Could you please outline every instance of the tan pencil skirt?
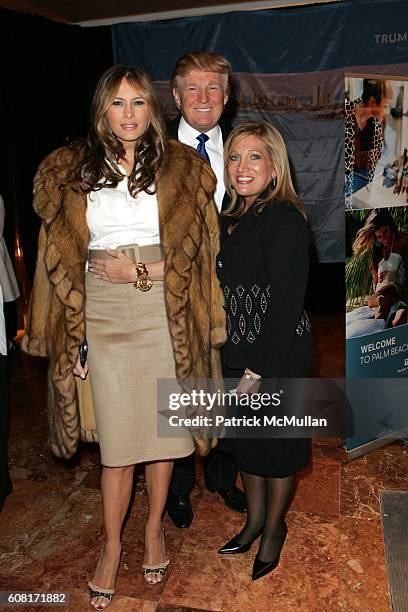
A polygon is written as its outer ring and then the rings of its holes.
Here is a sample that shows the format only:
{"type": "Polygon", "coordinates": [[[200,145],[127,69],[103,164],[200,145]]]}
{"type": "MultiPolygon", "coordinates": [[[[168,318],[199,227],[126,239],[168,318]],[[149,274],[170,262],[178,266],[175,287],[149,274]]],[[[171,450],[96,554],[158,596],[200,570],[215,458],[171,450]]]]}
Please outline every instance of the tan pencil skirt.
{"type": "MultiPolygon", "coordinates": [[[[175,367],[164,297],[164,282],[155,280],[151,291],[143,292],[134,288],[132,284],[118,284],[96,279],[89,271],[86,275],[86,331],[89,348],[88,357],[94,407],[102,464],[109,467],[116,467],[145,462],[183,457],[193,453],[194,447],[191,436],[180,438],[165,438],[157,436],[157,380],[161,378],[175,379],[175,367]]],[[[159,246],[137,248],[131,259],[147,262],[161,260],[159,246]]],[[[122,249],[128,256],[132,253],[128,247],[122,249]]],[[[105,252],[97,252],[98,257],[105,252]]]]}

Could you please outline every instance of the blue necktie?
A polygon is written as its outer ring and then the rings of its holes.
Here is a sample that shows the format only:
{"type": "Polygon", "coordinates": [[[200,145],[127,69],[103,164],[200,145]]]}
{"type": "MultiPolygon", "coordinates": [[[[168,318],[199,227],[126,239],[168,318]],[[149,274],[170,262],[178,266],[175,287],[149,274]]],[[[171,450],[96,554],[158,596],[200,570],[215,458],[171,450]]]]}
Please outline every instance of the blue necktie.
{"type": "Polygon", "coordinates": [[[209,138],[207,134],[203,133],[196,137],[196,138],[199,142],[197,149],[198,152],[205,161],[207,161],[210,166],[211,166],[211,164],[210,159],[206,150],[205,143],[209,138]]]}

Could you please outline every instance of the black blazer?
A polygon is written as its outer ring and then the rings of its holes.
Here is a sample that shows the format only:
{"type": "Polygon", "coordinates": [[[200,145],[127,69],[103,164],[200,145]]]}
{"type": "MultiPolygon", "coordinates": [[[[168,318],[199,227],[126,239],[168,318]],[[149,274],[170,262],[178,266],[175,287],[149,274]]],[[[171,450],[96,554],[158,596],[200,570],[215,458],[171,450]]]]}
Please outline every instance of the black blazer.
{"type": "Polygon", "coordinates": [[[169,121],[166,121],[166,125],[167,137],[173,139],[178,140],[178,129],[181,117],[182,116],[179,116],[174,119],[169,121]]]}
{"type": "Polygon", "coordinates": [[[304,303],[309,271],[309,256],[310,234],[308,225],[303,216],[293,205],[283,202],[278,202],[266,206],[258,216],[252,207],[246,212],[230,236],[226,233],[232,218],[222,217],[222,245],[217,260],[217,273],[224,292],[228,327],[228,340],[222,351],[223,363],[230,368],[239,369],[247,367],[265,377],[298,376],[307,376],[310,365],[311,347],[310,324],[304,311],[304,303]]]}

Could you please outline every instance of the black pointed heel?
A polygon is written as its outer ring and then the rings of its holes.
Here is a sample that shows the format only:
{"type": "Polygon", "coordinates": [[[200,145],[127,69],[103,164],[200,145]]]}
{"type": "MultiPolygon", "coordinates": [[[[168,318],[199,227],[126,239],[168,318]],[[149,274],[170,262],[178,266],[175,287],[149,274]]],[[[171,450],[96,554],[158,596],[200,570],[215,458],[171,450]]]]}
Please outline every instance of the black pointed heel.
{"type": "Polygon", "coordinates": [[[260,530],[250,541],[244,544],[241,544],[238,542],[239,534],[233,538],[218,550],[218,554],[240,554],[249,551],[252,546],[254,542],[261,534],[263,530],[260,530]]]}
{"type": "Polygon", "coordinates": [[[252,580],[254,581],[265,576],[275,569],[279,565],[280,556],[287,534],[288,529],[286,524],[287,523],[283,522],[281,537],[281,544],[277,557],[271,561],[266,562],[259,559],[258,554],[255,558],[253,565],[252,580]]]}

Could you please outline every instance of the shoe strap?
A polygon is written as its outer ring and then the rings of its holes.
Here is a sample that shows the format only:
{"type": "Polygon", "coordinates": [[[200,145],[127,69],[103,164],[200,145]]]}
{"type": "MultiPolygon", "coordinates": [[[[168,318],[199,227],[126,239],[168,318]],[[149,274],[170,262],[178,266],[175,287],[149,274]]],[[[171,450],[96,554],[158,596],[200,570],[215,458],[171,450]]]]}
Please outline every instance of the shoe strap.
{"type": "Polygon", "coordinates": [[[98,586],[93,584],[92,582],[88,582],[88,587],[91,597],[91,598],[98,597],[104,597],[110,600],[113,598],[115,591],[114,589],[104,589],[98,586]]]}
{"type": "Polygon", "coordinates": [[[143,564],[142,563],[142,568],[143,570],[154,571],[157,569],[166,569],[168,566],[170,562],[170,560],[169,559],[164,562],[160,564],[151,565],[143,564]]]}
{"type": "Polygon", "coordinates": [[[150,574],[159,574],[162,576],[164,576],[167,570],[167,568],[169,564],[169,560],[168,560],[163,563],[158,565],[149,565],[143,564],[142,567],[142,572],[144,577],[145,577],[150,574]]]}

